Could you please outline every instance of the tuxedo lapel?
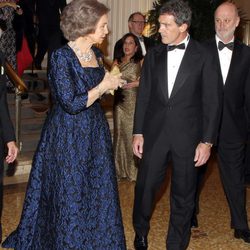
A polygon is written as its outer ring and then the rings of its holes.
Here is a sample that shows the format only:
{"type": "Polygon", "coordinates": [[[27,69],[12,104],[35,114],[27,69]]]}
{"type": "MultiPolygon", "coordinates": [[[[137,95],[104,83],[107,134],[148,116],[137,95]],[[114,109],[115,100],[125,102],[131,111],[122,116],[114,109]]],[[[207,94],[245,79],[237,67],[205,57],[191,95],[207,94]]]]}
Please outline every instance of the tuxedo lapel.
{"type": "Polygon", "coordinates": [[[193,47],[195,46],[192,40],[193,39],[190,39],[181,63],[177,74],[176,78],[170,98],[173,98],[183,85],[189,74],[191,73],[190,66],[191,65],[195,66],[196,65],[196,61],[199,57],[200,56],[199,53],[197,53],[195,48],[193,47]]]}
{"type": "Polygon", "coordinates": [[[216,41],[217,40],[213,39],[210,45],[211,47],[211,52],[215,57],[215,63],[216,63],[218,67],[217,67],[219,71],[220,82],[223,87],[224,87],[223,78],[221,69],[219,55],[217,47],[216,41]]]}
{"type": "Polygon", "coordinates": [[[236,39],[235,43],[232,56],[230,66],[228,72],[227,79],[226,77],[225,88],[230,80],[232,74],[234,74],[233,70],[238,68],[238,65],[241,60],[241,55],[242,47],[240,43],[239,44],[237,40],[236,39]]]}
{"type": "Polygon", "coordinates": [[[156,62],[159,62],[159,64],[157,68],[157,72],[154,73],[158,74],[160,85],[161,92],[164,96],[167,101],[168,99],[168,88],[167,65],[167,49],[166,45],[162,45],[158,51],[157,55],[156,62]]]}

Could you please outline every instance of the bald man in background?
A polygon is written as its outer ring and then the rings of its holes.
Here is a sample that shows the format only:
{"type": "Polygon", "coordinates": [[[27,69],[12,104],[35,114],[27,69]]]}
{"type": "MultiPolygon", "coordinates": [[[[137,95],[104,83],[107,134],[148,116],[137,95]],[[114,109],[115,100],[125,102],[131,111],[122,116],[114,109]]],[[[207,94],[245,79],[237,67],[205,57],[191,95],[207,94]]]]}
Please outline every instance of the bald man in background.
{"type": "Polygon", "coordinates": [[[248,127],[247,117],[250,117],[250,48],[239,41],[235,39],[234,33],[239,24],[240,20],[237,8],[234,4],[228,1],[223,3],[216,9],[214,18],[215,22],[215,30],[216,32],[215,39],[207,43],[208,51],[216,58],[217,66],[220,77],[221,87],[223,91],[223,109],[221,119],[217,147],[217,151],[221,178],[230,210],[231,218],[231,226],[234,230],[234,237],[243,240],[247,243],[250,243],[250,233],[248,225],[246,206],[245,168],[246,150],[248,127]]]}

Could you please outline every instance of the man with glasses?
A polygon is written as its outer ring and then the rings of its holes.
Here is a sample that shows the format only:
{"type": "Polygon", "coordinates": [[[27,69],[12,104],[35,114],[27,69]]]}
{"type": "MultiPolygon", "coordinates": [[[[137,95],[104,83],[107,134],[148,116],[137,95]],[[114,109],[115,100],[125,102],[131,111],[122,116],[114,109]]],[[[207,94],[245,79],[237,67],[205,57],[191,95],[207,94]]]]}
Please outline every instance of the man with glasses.
{"type": "MultiPolygon", "coordinates": [[[[149,38],[142,35],[144,29],[146,24],[145,17],[142,13],[138,12],[134,12],[129,16],[128,23],[129,32],[130,32],[137,36],[139,40],[141,47],[143,55],[145,56],[146,52],[149,47],[153,45],[153,40],[149,38]]],[[[122,51],[122,41],[121,39],[117,41],[114,48],[114,52],[113,59],[119,58],[121,57],[120,54],[122,51]]]]}

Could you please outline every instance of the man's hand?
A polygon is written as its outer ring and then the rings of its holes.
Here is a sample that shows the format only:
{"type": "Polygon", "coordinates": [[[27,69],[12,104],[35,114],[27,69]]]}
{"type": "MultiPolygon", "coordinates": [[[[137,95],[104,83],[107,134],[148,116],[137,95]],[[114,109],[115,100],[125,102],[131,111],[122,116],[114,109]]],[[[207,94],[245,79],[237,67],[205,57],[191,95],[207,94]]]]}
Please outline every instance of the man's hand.
{"type": "Polygon", "coordinates": [[[211,153],[211,147],[207,145],[204,143],[199,143],[196,149],[195,153],[194,162],[196,162],[195,165],[195,167],[199,167],[205,164],[209,158],[211,153]]]}
{"type": "Polygon", "coordinates": [[[133,146],[133,151],[136,156],[141,159],[142,158],[143,148],[144,140],[143,135],[134,135],[133,137],[132,148],[133,146]]]}
{"type": "Polygon", "coordinates": [[[18,153],[18,149],[15,142],[13,141],[9,142],[7,144],[8,151],[8,155],[6,157],[6,161],[8,164],[14,162],[16,158],[18,153]]]}

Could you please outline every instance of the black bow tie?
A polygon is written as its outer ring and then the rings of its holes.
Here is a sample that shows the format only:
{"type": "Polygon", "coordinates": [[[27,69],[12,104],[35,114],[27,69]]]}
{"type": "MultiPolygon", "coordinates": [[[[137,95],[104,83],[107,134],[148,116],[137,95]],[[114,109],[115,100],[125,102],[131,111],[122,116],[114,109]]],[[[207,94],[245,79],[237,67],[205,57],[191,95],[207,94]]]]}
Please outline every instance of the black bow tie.
{"type": "Polygon", "coordinates": [[[141,36],[137,38],[139,39],[138,40],[142,42],[144,42],[144,40],[142,36],[141,36]]]}
{"type": "Polygon", "coordinates": [[[218,49],[221,50],[225,48],[225,47],[229,49],[229,50],[233,50],[234,44],[234,42],[232,42],[225,44],[223,42],[219,41],[218,45],[218,49]]]}
{"type": "Polygon", "coordinates": [[[167,47],[168,51],[171,51],[175,49],[185,49],[185,43],[180,43],[182,44],[174,45],[170,45],[167,47]]]}

